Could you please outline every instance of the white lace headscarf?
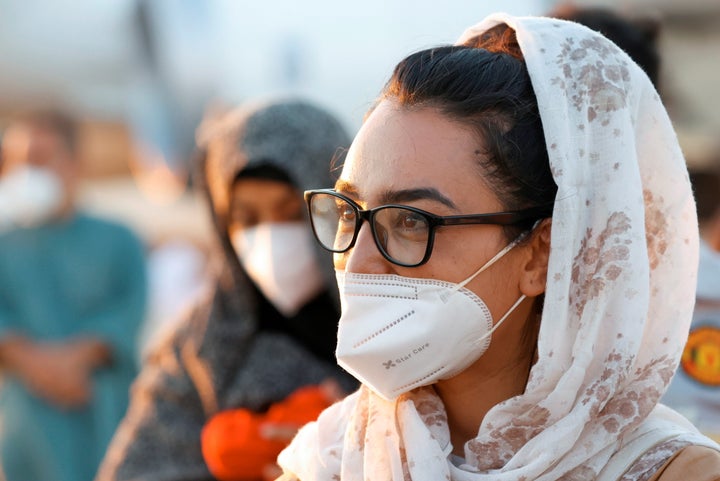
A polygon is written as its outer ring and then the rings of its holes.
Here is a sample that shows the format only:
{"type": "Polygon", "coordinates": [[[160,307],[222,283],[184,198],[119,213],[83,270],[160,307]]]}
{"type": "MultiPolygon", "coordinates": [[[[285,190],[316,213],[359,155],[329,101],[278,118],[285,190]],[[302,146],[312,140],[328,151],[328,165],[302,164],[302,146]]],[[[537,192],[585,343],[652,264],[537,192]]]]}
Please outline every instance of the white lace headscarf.
{"type": "Polygon", "coordinates": [[[518,481],[647,479],[672,454],[690,443],[718,447],[695,430],[686,420],[658,403],[675,370],[685,342],[693,308],[698,252],[698,233],[695,209],[685,162],[664,107],[647,76],[619,48],[600,35],[580,25],[555,19],[494,14],[464,33],[459,44],[502,22],[515,29],[538,101],[551,167],[558,189],[553,215],[547,286],[538,343],[538,357],[524,393],[494,406],[486,415],[476,437],[465,444],[465,464],[457,468],[447,459],[452,449],[443,405],[432,388],[422,388],[388,403],[365,388],[326,410],[316,423],[306,426],[278,459],[288,478],[304,480],[429,480],[518,481]]]}

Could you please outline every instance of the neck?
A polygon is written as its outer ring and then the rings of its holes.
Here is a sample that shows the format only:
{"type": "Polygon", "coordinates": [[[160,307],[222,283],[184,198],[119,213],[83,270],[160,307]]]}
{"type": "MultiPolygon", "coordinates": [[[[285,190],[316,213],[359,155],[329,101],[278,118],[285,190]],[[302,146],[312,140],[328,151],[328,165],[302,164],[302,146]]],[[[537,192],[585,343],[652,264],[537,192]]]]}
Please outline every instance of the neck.
{"type": "Polygon", "coordinates": [[[64,204],[55,214],[52,218],[53,221],[57,223],[64,223],[71,220],[75,216],[76,212],[74,205],[70,204],[64,204]]]}
{"type": "Polygon", "coordinates": [[[339,315],[337,308],[333,302],[328,289],[325,289],[302,307],[296,315],[291,318],[286,318],[272,307],[270,302],[265,300],[260,304],[259,319],[260,329],[278,331],[288,334],[298,341],[316,356],[334,365],[336,363],[335,350],[337,339],[337,322],[339,315]],[[309,325],[313,325],[313,329],[308,329],[309,325]]]}
{"type": "Polygon", "coordinates": [[[453,453],[459,456],[464,456],[464,444],[477,436],[479,428],[487,412],[494,406],[499,403],[524,392],[530,365],[529,361],[523,365],[510,366],[499,371],[493,376],[478,382],[476,378],[468,379],[464,375],[467,371],[449,380],[443,381],[436,384],[436,389],[444,404],[447,414],[453,453]]]}
{"type": "MultiPolygon", "coordinates": [[[[532,339],[528,339],[527,346],[518,345],[518,349],[509,349],[504,342],[492,342],[486,353],[477,361],[463,372],[449,379],[443,380],[435,384],[435,388],[445,407],[448,418],[448,424],[454,454],[464,457],[464,446],[466,442],[476,437],[480,426],[488,411],[496,405],[525,391],[530,369],[535,358],[535,351],[533,347],[537,344],[536,334],[532,339]]],[[[514,320],[511,315],[508,321],[512,326],[514,320]]],[[[519,312],[520,316],[529,314],[526,312],[519,312]]]]}

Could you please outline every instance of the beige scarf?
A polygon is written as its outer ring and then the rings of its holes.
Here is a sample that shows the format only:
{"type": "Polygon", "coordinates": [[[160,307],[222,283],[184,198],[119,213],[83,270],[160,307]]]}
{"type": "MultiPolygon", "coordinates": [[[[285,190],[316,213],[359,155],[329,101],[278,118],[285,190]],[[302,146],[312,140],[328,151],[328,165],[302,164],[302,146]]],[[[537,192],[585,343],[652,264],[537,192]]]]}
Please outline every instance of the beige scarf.
{"type": "Polygon", "coordinates": [[[532,369],[525,393],[496,405],[486,415],[476,437],[465,444],[465,464],[456,467],[447,457],[452,452],[443,404],[431,388],[420,389],[388,403],[365,388],[327,410],[318,421],[305,427],[278,460],[291,480],[426,480],[521,481],[646,479],[674,452],[692,443],[720,448],[697,432],[684,418],[658,403],[678,363],[686,337],[693,307],[698,253],[698,234],[694,204],[685,163],[666,111],[647,76],[620,49],[600,35],[578,24],[547,18],[519,18],[495,14],[463,33],[460,43],[502,22],[515,29],[537,96],[553,175],[559,188],[554,208],[546,295],[538,343],[538,360],[532,369]]]}

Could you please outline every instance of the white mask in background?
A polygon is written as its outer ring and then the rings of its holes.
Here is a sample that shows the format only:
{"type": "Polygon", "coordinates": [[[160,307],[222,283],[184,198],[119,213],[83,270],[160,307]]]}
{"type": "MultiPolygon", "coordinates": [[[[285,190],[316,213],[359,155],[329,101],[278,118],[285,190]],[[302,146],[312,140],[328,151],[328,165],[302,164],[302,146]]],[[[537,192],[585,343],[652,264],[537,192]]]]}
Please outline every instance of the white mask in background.
{"type": "Polygon", "coordinates": [[[236,231],[231,238],[233,246],[244,269],[268,300],[286,317],[292,317],[309,301],[323,290],[325,282],[317,260],[315,244],[310,227],[306,222],[289,222],[287,223],[263,223],[251,228],[236,231]]]}
{"type": "Polygon", "coordinates": [[[38,225],[46,221],[58,211],[62,203],[64,194],[62,182],[53,171],[45,168],[24,165],[14,169],[0,178],[0,231],[6,230],[18,227],[30,227],[38,225]]]}
{"type": "Polygon", "coordinates": [[[526,297],[521,296],[494,326],[490,311],[482,299],[464,286],[498,260],[517,244],[518,239],[504,248],[476,272],[459,284],[433,279],[408,278],[396,275],[361,274],[342,271],[336,272],[340,294],[342,313],[339,323],[338,342],[336,353],[338,364],[385,399],[390,400],[415,388],[454,376],[479,359],[489,346],[491,334],[526,297]]]}

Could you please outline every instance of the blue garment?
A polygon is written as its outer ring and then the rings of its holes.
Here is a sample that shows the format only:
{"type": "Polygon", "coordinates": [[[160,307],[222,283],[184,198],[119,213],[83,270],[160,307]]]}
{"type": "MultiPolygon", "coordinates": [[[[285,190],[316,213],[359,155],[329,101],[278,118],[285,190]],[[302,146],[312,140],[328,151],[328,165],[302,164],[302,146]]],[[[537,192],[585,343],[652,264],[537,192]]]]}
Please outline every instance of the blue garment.
{"type": "Polygon", "coordinates": [[[126,411],[129,396],[128,389],[136,374],[136,335],[145,315],[146,297],[146,278],[143,246],[137,237],[125,227],[77,213],[71,220],[52,223],[34,228],[17,230],[0,235],[0,337],[16,333],[35,341],[63,341],[79,336],[88,336],[102,340],[112,348],[112,364],[98,369],[93,373],[92,400],[86,407],[69,411],[62,410],[35,396],[10,373],[5,373],[0,394],[0,458],[7,481],[91,481],[117,425],[126,411]]]}

